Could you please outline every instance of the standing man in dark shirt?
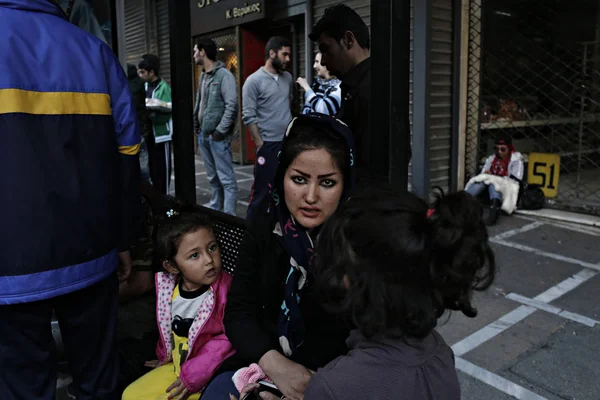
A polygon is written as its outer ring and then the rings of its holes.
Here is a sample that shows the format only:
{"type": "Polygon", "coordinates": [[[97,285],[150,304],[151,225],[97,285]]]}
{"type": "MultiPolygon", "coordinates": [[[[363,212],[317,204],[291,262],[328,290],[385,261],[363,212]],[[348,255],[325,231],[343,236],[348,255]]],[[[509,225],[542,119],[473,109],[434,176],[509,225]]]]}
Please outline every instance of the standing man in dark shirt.
{"type": "Polygon", "coordinates": [[[367,25],[354,10],[343,4],[338,4],[326,9],[324,16],[319,20],[309,37],[313,41],[318,42],[320,51],[322,55],[321,64],[327,68],[330,72],[342,80],[342,105],[337,117],[346,123],[350,128],[354,136],[356,151],[356,164],[360,171],[369,165],[370,121],[370,35],[367,25]]]}

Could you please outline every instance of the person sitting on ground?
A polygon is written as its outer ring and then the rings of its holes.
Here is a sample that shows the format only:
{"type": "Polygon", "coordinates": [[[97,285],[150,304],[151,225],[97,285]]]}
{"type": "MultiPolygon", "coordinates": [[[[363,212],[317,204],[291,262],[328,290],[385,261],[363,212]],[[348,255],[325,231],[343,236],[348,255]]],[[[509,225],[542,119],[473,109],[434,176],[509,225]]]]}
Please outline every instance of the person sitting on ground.
{"type": "Polygon", "coordinates": [[[158,360],[148,361],[145,365],[154,369],[130,385],[123,394],[123,400],[152,399],[164,399],[169,392],[169,399],[198,399],[201,392],[223,361],[235,353],[225,333],[222,318],[232,277],[222,270],[219,246],[214,234],[212,222],[206,216],[188,211],[178,211],[169,210],[167,219],[158,228],[155,249],[156,254],[166,271],[156,274],[157,308],[156,312],[160,337],[156,350],[158,360]]]}
{"type": "MultiPolygon", "coordinates": [[[[316,372],[312,377],[304,394],[304,400],[384,399],[411,400],[459,400],[461,396],[452,350],[435,329],[438,319],[448,310],[458,310],[468,317],[475,317],[477,313],[471,302],[472,291],[489,289],[495,275],[495,262],[480,206],[475,199],[463,192],[454,193],[438,199],[432,210],[421,200],[411,193],[398,191],[389,187],[371,188],[355,195],[326,223],[320,234],[315,253],[314,269],[318,288],[328,308],[350,319],[355,327],[347,341],[350,351],[316,372]]],[[[264,393],[262,399],[276,398],[264,393]]],[[[244,392],[254,389],[248,386],[244,392]]]]}
{"type": "Polygon", "coordinates": [[[341,89],[340,87],[341,81],[331,74],[321,63],[322,54],[320,52],[316,54],[313,67],[317,76],[311,88],[305,78],[301,77],[297,79],[297,83],[302,87],[305,92],[305,102],[302,113],[304,114],[315,113],[319,113],[334,116],[338,113],[341,105],[341,89]]]}
{"type": "Polygon", "coordinates": [[[499,135],[496,140],[495,149],[496,154],[488,157],[482,169],[481,174],[471,179],[466,186],[466,192],[476,197],[483,193],[487,188],[491,202],[490,213],[487,222],[488,225],[494,225],[497,221],[499,213],[501,209],[510,214],[516,209],[520,186],[524,172],[524,164],[522,154],[516,151],[510,136],[503,135],[499,135]]]}
{"type": "Polygon", "coordinates": [[[229,394],[240,395],[232,379],[237,370],[255,363],[288,399],[301,399],[312,372],[347,351],[345,341],[349,333],[349,326],[345,321],[325,311],[320,298],[315,297],[311,264],[313,244],[321,226],[350,195],[354,183],[352,135],[346,125],[330,116],[316,115],[300,115],[289,124],[279,158],[269,214],[251,222],[241,246],[224,320],[227,334],[237,352],[222,368],[224,372],[213,380],[204,393],[203,400],[229,399],[229,394]]]}

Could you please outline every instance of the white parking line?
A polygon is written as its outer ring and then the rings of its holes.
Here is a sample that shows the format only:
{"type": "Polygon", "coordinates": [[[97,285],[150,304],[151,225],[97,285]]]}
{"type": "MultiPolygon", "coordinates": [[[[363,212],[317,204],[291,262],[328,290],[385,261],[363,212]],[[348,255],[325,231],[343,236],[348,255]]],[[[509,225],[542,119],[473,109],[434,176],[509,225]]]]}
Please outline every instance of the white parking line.
{"type": "Polygon", "coordinates": [[[574,313],[561,309],[557,307],[538,300],[532,299],[513,293],[509,293],[506,298],[520,303],[525,305],[530,306],[549,313],[580,323],[593,328],[595,325],[600,323],[600,322],[582,315],[574,313]]]}
{"type": "Polygon", "coordinates": [[[523,320],[535,312],[535,308],[527,306],[519,306],[518,308],[506,314],[497,320],[491,323],[451,346],[456,356],[461,356],[469,352],[495,337],[514,325],[523,320]]]}
{"type": "MultiPolygon", "coordinates": [[[[534,313],[537,309],[527,305],[523,305],[508,313],[497,320],[480,329],[472,334],[456,343],[451,347],[457,356],[461,356],[473,350],[482,344],[495,337],[529,316],[534,313]]],[[[573,276],[568,278],[537,296],[534,299],[538,301],[548,303],[566,294],[598,274],[597,272],[588,270],[583,270],[573,276]]]]}
{"type": "Polygon", "coordinates": [[[456,368],[461,371],[507,394],[521,400],[547,400],[546,398],[539,395],[511,381],[471,363],[459,357],[456,357],[455,362],[456,368]]]}
{"type": "Polygon", "coordinates": [[[561,261],[582,266],[588,268],[600,271],[600,265],[582,261],[580,260],[558,254],[548,252],[531,247],[503,240],[493,238],[489,240],[493,243],[513,248],[519,250],[528,252],[561,261]]]}
{"type": "Polygon", "coordinates": [[[490,239],[497,240],[503,240],[521,233],[524,233],[540,227],[544,225],[545,224],[539,221],[537,221],[519,228],[514,229],[506,231],[495,236],[490,239]]]}

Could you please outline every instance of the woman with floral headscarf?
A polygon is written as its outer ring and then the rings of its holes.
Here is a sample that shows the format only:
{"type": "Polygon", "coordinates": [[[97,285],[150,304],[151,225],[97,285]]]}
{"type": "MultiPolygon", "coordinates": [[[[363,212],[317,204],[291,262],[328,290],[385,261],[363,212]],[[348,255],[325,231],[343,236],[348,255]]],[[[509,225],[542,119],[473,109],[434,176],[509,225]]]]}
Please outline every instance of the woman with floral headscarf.
{"type": "Polygon", "coordinates": [[[470,180],[465,189],[468,193],[476,197],[483,193],[487,188],[492,203],[487,223],[489,225],[494,225],[497,221],[500,209],[510,213],[516,208],[520,184],[523,178],[524,170],[523,155],[516,151],[512,143],[512,138],[505,135],[499,135],[496,140],[495,149],[496,154],[488,157],[485,163],[481,174],[470,180]]]}
{"type": "Polygon", "coordinates": [[[236,355],[226,362],[222,370],[227,371],[216,378],[204,391],[203,400],[228,399],[230,394],[240,395],[231,378],[238,369],[249,366],[262,377],[271,380],[288,399],[301,399],[312,372],[347,351],[346,342],[350,327],[341,319],[325,311],[320,300],[313,291],[313,277],[311,268],[314,243],[324,222],[335,213],[340,203],[347,200],[353,187],[353,141],[349,128],[334,118],[320,114],[299,116],[289,124],[279,157],[279,165],[272,189],[272,197],[268,213],[256,219],[249,227],[241,247],[224,318],[226,333],[236,351],[236,355]]]}

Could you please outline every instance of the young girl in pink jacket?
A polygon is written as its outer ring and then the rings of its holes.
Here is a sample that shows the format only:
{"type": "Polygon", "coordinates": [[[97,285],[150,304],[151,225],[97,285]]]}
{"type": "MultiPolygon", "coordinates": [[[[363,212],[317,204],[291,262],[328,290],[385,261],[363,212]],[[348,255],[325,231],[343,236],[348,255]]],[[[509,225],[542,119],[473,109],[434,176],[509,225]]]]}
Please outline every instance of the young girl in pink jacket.
{"type": "Polygon", "coordinates": [[[157,298],[156,313],[160,337],[156,350],[158,360],[146,362],[147,367],[155,368],[130,385],[123,394],[122,400],[199,399],[200,393],[223,362],[235,352],[224,332],[223,317],[232,276],[222,270],[220,250],[209,219],[201,214],[190,212],[178,212],[170,210],[165,222],[159,226],[156,237],[155,252],[166,271],[156,274],[156,286],[157,298]]]}

